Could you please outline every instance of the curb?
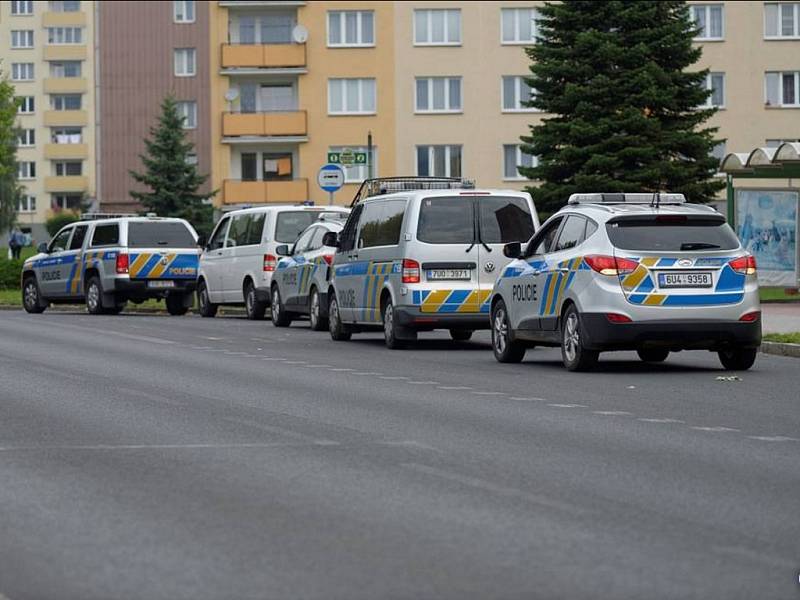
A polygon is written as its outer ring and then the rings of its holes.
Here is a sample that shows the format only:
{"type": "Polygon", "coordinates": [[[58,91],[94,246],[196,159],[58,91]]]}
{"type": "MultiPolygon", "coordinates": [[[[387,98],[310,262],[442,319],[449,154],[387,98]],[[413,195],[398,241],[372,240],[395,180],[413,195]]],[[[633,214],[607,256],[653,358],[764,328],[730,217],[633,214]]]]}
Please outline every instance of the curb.
{"type": "MultiPolygon", "coordinates": [[[[164,315],[168,314],[166,309],[144,308],[127,307],[122,313],[135,314],[164,315]]],[[[83,309],[83,305],[63,305],[61,306],[52,306],[48,308],[48,312],[72,312],[83,309]]],[[[220,316],[238,316],[246,314],[244,309],[238,309],[234,307],[220,308],[220,316]]],[[[17,305],[0,305],[0,311],[15,311],[24,312],[22,307],[17,305]]],[[[189,314],[199,314],[194,309],[190,309],[189,314]]]]}
{"type": "Polygon", "coordinates": [[[800,344],[784,343],[765,341],[763,340],[759,350],[763,353],[782,356],[800,358],[800,344]]]}

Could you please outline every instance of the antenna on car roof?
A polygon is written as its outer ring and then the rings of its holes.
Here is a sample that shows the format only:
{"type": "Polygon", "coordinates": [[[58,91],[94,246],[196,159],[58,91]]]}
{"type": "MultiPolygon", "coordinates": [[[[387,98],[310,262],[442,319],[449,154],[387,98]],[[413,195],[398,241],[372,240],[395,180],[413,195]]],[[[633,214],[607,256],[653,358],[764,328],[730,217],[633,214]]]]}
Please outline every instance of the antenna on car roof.
{"type": "Polygon", "coordinates": [[[650,204],[651,207],[658,208],[660,207],[661,197],[660,191],[658,190],[653,194],[653,198],[650,204]]]}

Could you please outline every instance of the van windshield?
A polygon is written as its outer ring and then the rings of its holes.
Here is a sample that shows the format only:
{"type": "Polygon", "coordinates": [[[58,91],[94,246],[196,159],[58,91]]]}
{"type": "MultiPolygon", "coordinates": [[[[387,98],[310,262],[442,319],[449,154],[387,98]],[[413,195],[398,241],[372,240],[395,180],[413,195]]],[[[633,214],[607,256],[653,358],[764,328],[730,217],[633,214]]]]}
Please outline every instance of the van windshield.
{"type": "Polygon", "coordinates": [[[613,220],[607,223],[606,227],[610,240],[615,247],[627,250],[654,251],[674,251],[731,250],[739,247],[739,242],[734,232],[721,217],[713,217],[689,218],[685,216],[664,215],[613,220]]]}
{"type": "Polygon", "coordinates": [[[317,211],[286,211],[278,214],[275,233],[275,239],[277,242],[290,244],[295,242],[299,236],[308,226],[317,221],[320,213],[317,211]]]}
{"type": "Polygon", "coordinates": [[[197,246],[193,235],[185,224],[177,221],[167,222],[128,222],[128,247],[133,248],[162,247],[191,248],[197,246]]]}
{"type": "Polygon", "coordinates": [[[423,242],[435,244],[471,244],[475,237],[472,201],[472,197],[435,197],[423,199],[420,206],[417,234],[417,239],[423,242]]]}

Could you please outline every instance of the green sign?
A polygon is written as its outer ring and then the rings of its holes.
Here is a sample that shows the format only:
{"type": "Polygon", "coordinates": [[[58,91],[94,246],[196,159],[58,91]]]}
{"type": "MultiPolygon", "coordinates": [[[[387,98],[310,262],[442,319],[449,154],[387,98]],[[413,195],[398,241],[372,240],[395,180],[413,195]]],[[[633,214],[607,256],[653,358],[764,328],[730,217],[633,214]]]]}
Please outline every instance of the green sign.
{"type": "Polygon", "coordinates": [[[355,152],[351,150],[345,150],[340,152],[328,152],[327,156],[328,160],[328,163],[335,164],[339,164],[344,166],[363,165],[367,165],[367,152],[355,152]]]}

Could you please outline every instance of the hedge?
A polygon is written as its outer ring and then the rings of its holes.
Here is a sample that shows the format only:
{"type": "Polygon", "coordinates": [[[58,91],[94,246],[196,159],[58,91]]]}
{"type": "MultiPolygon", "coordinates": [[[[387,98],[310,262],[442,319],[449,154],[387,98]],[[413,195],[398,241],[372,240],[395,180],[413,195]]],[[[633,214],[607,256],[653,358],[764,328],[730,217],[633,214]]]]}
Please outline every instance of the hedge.
{"type": "Polygon", "coordinates": [[[20,286],[20,278],[23,264],[23,260],[8,260],[3,257],[0,257],[0,289],[18,289],[20,286]]]}

